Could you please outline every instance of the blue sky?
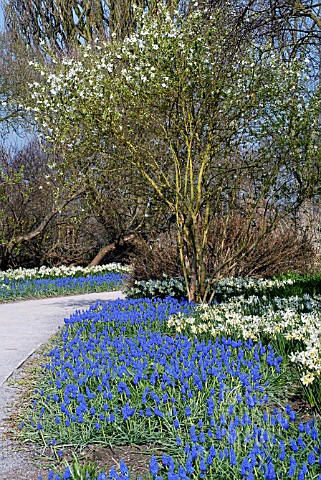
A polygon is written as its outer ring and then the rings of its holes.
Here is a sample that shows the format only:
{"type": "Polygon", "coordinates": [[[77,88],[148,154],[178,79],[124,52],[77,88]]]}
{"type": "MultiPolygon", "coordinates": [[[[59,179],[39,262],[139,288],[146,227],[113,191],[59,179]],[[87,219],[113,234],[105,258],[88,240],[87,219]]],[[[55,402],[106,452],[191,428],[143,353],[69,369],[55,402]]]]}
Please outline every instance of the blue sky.
{"type": "Polygon", "coordinates": [[[0,4],[0,30],[4,29],[3,28],[3,13],[1,5],[1,1],[0,4]]]}

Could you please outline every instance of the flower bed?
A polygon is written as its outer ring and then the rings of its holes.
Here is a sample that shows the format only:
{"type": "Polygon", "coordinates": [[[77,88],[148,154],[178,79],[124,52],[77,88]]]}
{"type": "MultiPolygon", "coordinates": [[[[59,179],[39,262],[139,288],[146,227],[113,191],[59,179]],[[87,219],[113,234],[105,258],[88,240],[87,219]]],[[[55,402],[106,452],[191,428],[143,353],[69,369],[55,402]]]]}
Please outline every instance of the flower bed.
{"type": "MultiPolygon", "coordinates": [[[[168,324],[168,318],[174,315],[184,318],[192,314],[193,306],[170,298],[163,300],[129,300],[104,303],[71,317],[62,332],[62,339],[51,352],[45,370],[43,383],[39,388],[30,413],[22,430],[27,438],[49,445],[55,452],[64,450],[64,446],[97,443],[116,445],[154,444],[162,452],[150,458],[150,479],[245,479],[260,478],[265,479],[292,478],[321,479],[321,448],[319,423],[313,420],[304,424],[298,421],[295,413],[289,405],[275,410],[275,387],[281,379],[282,358],[269,346],[259,342],[221,337],[206,339],[174,332],[168,324]]],[[[114,469],[91,478],[135,478],[122,462],[120,473],[114,469]]],[[[72,478],[69,466],[62,475],[55,476],[51,473],[52,478],[72,478]]]]}
{"type": "Polygon", "coordinates": [[[48,268],[42,267],[39,269],[25,269],[9,270],[5,272],[0,272],[0,301],[10,301],[19,299],[30,298],[48,297],[52,296],[117,290],[122,288],[129,272],[129,268],[116,264],[111,264],[93,268],[71,267],[48,268]]]}
{"type": "Polygon", "coordinates": [[[38,268],[26,269],[27,268],[9,269],[5,271],[0,271],[0,281],[7,279],[16,280],[35,279],[48,278],[85,276],[105,273],[109,272],[128,273],[130,272],[130,267],[126,265],[122,265],[117,263],[109,263],[111,264],[101,265],[91,267],[69,266],[62,265],[58,267],[47,267],[43,266],[38,268]]]}
{"type": "Polygon", "coordinates": [[[170,317],[168,324],[177,332],[191,336],[195,335],[202,338],[215,338],[222,335],[273,343],[284,358],[288,357],[300,370],[302,383],[307,389],[307,397],[311,404],[321,409],[321,295],[312,296],[305,295],[302,297],[276,298],[272,300],[262,297],[253,296],[248,298],[241,296],[219,305],[200,305],[196,306],[192,315],[188,315],[180,313],[170,317]]]}

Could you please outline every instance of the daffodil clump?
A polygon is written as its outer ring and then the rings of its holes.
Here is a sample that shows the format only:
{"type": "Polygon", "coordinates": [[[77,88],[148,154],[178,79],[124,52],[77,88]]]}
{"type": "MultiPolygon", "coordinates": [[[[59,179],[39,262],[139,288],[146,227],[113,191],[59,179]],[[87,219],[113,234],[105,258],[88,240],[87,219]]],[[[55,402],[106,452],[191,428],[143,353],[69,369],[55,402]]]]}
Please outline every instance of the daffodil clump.
{"type": "Polygon", "coordinates": [[[186,289],[183,278],[177,278],[169,277],[163,273],[163,277],[159,279],[154,279],[135,281],[132,286],[126,288],[126,297],[131,299],[146,298],[165,298],[169,296],[175,298],[183,298],[187,296],[186,289]]]}
{"type": "Polygon", "coordinates": [[[224,335],[236,338],[250,339],[254,341],[266,341],[275,342],[282,351],[282,356],[286,355],[299,369],[301,382],[307,386],[318,380],[318,386],[321,379],[321,295],[310,296],[306,294],[302,298],[297,296],[286,298],[275,297],[272,301],[265,297],[252,296],[247,299],[243,296],[235,297],[225,303],[213,305],[203,304],[195,306],[192,316],[181,313],[169,317],[168,325],[178,333],[190,336],[202,336],[214,338],[224,335]]]}

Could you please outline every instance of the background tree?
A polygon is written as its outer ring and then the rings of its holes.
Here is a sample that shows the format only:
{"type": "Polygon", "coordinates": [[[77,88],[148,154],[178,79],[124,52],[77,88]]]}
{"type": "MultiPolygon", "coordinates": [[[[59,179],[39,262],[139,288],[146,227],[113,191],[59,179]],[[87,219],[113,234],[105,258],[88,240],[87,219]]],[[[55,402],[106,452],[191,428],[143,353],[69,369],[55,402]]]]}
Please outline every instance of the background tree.
{"type": "Polygon", "coordinates": [[[21,133],[23,129],[27,128],[28,123],[26,113],[21,107],[21,103],[28,92],[28,83],[35,80],[33,71],[28,64],[29,59],[24,47],[17,42],[15,44],[7,32],[0,32],[0,130],[2,135],[6,135],[11,129],[17,133],[21,133]]]}
{"type": "Polygon", "coordinates": [[[132,252],[138,240],[158,236],[160,232],[167,230],[170,220],[170,212],[154,198],[154,194],[150,188],[146,188],[146,183],[142,179],[138,172],[131,169],[121,170],[111,175],[107,164],[102,163],[98,175],[88,177],[86,196],[88,210],[105,232],[104,241],[99,250],[90,262],[91,266],[99,264],[106,256],[120,251],[124,253],[124,249],[132,252]]]}
{"type": "MultiPolygon", "coordinates": [[[[44,1],[39,0],[3,0],[6,27],[11,34],[35,51],[47,49],[52,52],[67,52],[81,45],[89,45],[96,39],[105,39],[113,37],[119,40],[123,39],[135,29],[136,21],[134,5],[153,12],[159,2],[155,0],[51,0],[44,1]]],[[[177,6],[180,0],[167,0],[166,3],[172,8],[177,6]]]]}
{"type": "MultiPolygon", "coordinates": [[[[10,267],[67,264],[97,264],[107,256],[109,260],[124,258],[133,247],[134,241],[148,232],[152,232],[154,223],[161,217],[150,215],[152,208],[144,206],[138,191],[121,195],[117,190],[116,180],[109,184],[101,179],[90,185],[84,185],[77,190],[66,183],[66,178],[57,173],[57,166],[53,167],[54,160],[58,163],[60,158],[53,159],[50,154],[45,154],[39,144],[34,140],[20,149],[2,147],[0,158],[0,269],[6,269],[10,267]]],[[[156,228],[161,229],[160,222],[156,228]]]]}
{"type": "Polygon", "coordinates": [[[44,234],[49,224],[68,205],[83,194],[84,189],[78,186],[74,188],[64,188],[64,183],[60,176],[49,170],[46,162],[47,158],[37,143],[34,142],[15,152],[2,148],[0,152],[0,255],[1,269],[5,269],[9,266],[16,266],[20,263],[28,265],[37,263],[43,254],[43,243],[47,243],[47,238],[44,234]]]}

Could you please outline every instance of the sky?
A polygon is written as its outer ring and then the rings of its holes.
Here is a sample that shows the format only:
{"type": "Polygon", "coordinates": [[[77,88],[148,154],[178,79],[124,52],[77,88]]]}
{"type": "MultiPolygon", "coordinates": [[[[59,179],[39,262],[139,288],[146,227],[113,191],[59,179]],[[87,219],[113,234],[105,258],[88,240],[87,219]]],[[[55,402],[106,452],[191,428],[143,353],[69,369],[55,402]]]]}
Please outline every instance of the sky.
{"type": "Polygon", "coordinates": [[[0,1],[0,30],[4,29],[3,28],[3,13],[1,3],[0,1]]]}

